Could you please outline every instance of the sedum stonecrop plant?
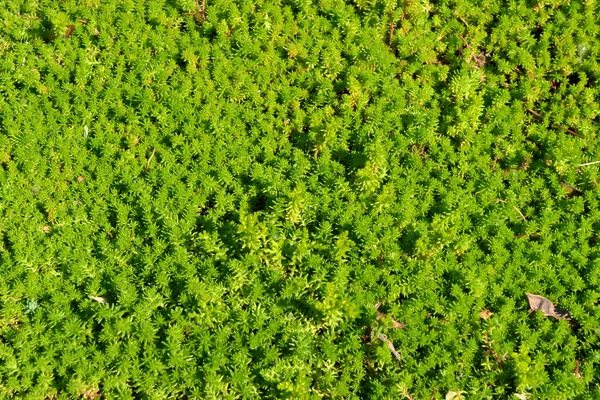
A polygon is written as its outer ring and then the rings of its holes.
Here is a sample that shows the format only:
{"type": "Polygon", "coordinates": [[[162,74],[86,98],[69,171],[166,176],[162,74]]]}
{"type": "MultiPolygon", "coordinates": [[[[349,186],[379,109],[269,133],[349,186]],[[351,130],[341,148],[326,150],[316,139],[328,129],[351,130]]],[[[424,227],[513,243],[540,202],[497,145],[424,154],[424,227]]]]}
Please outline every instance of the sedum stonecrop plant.
{"type": "Polygon", "coordinates": [[[599,159],[599,6],[595,1],[245,0],[174,1],[90,0],[40,1],[6,0],[0,10],[0,398],[111,398],[318,399],[322,398],[417,399],[470,398],[594,399],[600,397],[600,212],[599,159]],[[539,293],[568,310],[575,324],[528,312],[526,293],[539,293]]]}

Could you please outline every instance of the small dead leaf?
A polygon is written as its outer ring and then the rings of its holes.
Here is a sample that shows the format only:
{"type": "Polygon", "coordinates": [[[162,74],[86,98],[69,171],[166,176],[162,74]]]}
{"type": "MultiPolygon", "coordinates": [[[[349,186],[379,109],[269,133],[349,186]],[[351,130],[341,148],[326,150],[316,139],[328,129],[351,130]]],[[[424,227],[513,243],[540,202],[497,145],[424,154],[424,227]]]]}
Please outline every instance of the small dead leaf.
{"type": "Polygon", "coordinates": [[[103,396],[104,395],[100,393],[95,390],[89,390],[82,393],[85,399],[92,400],[96,399],[97,398],[102,398],[103,396]]]}
{"type": "Polygon", "coordinates": [[[479,314],[480,317],[485,320],[489,319],[493,314],[492,312],[487,309],[483,309],[479,314]]]}
{"type": "Polygon", "coordinates": [[[75,25],[70,25],[66,27],[66,32],[65,30],[64,37],[66,38],[70,36],[72,36],[71,35],[75,29],[75,25]]]}
{"type": "Polygon", "coordinates": [[[522,400],[526,400],[530,398],[531,396],[531,394],[529,393],[523,392],[525,393],[514,393],[514,395],[517,399],[522,400]]]}
{"type": "Polygon", "coordinates": [[[40,228],[44,233],[46,233],[50,232],[51,228],[48,226],[46,225],[40,228]]]}
{"type": "Polygon", "coordinates": [[[542,311],[545,316],[550,316],[554,318],[559,319],[571,320],[567,310],[565,309],[555,307],[551,301],[542,296],[527,293],[528,301],[532,312],[533,311],[542,311]]]}
{"type": "Polygon", "coordinates": [[[92,32],[94,36],[99,36],[100,33],[99,32],[97,28],[93,28],[92,32]]]}
{"type": "Polygon", "coordinates": [[[103,397],[103,394],[98,391],[100,390],[96,387],[94,387],[79,392],[78,394],[82,396],[86,399],[88,400],[92,400],[103,397]]]}
{"type": "Polygon", "coordinates": [[[108,301],[103,297],[95,296],[91,296],[90,294],[89,298],[96,301],[97,302],[101,304],[108,304],[108,301]]]}
{"type": "MultiPolygon", "coordinates": [[[[406,327],[407,326],[397,321],[392,317],[387,317],[385,313],[381,312],[379,312],[376,318],[378,321],[384,318],[388,318],[391,320],[393,329],[402,329],[406,327]]],[[[375,309],[377,312],[380,306],[381,306],[381,302],[379,302],[375,304],[375,309]]]]}
{"type": "Polygon", "coordinates": [[[386,314],[379,312],[376,318],[378,321],[386,317],[390,319],[392,323],[392,328],[395,329],[402,329],[406,327],[407,326],[397,321],[392,317],[387,317],[386,314]]]}
{"type": "Polygon", "coordinates": [[[563,183],[561,183],[561,185],[564,189],[565,190],[565,194],[570,197],[583,195],[583,193],[580,189],[574,186],[563,183]]]}
{"type": "Polygon", "coordinates": [[[465,398],[461,395],[465,392],[463,391],[450,391],[446,394],[445,399],[446,400],[457,400],[465,398]]]}
{"type": "Polygon", "coordinates": [[[77,181],[81,183],[82,182],[86,179],[82,176],[78,176],[77,181]]]}
{"type": "Polygon", "coordinates": [[[392,328],[397,329],[402,329],[406,328],[406,325],[401,323],[400,323],[392,318],[392,322],[393,324],[392,328]]]}

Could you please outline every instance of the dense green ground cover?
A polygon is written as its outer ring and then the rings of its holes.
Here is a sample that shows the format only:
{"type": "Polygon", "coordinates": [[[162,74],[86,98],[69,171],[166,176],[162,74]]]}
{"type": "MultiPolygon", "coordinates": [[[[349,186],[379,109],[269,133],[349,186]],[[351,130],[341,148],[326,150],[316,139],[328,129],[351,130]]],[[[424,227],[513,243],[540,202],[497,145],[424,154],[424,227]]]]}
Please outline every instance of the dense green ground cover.
{"type": "Polygon", "coordinates": [[[210,0],[206,3],[183,0],[38,1],[6,0],[0,10],[0,392],[1,398],[248,398],[533,399],[600,399],[600,196],[599,165],[579,165],[600,159],[598,127],[600,20],[595,1],[515,1],[269,0],[210,0]],[[529,312],[526,293],[541,294],[570,312],[573,322],[529,312]]]}

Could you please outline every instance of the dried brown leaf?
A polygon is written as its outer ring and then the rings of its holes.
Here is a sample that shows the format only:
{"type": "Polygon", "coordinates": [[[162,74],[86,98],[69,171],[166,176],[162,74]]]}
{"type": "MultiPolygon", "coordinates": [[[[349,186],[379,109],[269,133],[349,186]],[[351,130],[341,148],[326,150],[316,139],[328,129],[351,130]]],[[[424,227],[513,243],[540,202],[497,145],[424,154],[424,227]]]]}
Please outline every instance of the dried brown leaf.
{"type": "Polygon", "coordinates": [[[395,329],[402,329],[406,328],[406,325],[397,321],[396,320],[392,318],[392,322],[393,324],[392,328],[395,329]]]}
{"type": "MultiPolygon", "coordinates": [[[[378,321],[384,318],[391,320],[393,330],[394,329],[402,329],[406,327],[407,326],[397,321],[392,317],[387,317],[385,313],[381,312],[379,312],[376,318],[378,321]]],[[[375,309],[377,312],[379,308],[382,304],[383,303],[379,302],[375,304],[375,309]]]]}
{"type": "Polygon", "coordinates": [[[84,398],[89,400],[93,400],[97,398],[102,398],[103,396],[104,395],[100,393],[96,390],[98,389],[89,389],[91,390],[84,391],[82,394],[84,398]]]}
{"type": "Polygon", "coordinates": [[[465,398],[461,395],[466,392],[458,390],[460,391],[450,391],[446,394],[445,399],[448,400],[457,400],[465,398]]]}
{"type": "Polygon", "coordinates": [[[66,38],[70,36],[72,36],[71,35],[75,29],[75,25],[70,25],[66,27],[66,32],[65,30],[64,37],[66,38]]]}
{"type": "Polygon", "coordinates": [[[91,296],[90,294],[89,298],[96,301],[97,302],[101,304],[108,304],[108,301],[103,297],[95,296],[91,296]]]}
{"type": "Polygon", "coordinates": [[[583,195],[583,192],[578,188],[574,186],[566,184],[567,183],[561,183],[561,185],[564,189],[565,193],[568,197],[579,196],[583,195]]]}
{"type": "Polygon", "coordinates": [[[392,323],[392,328],[395,329],[402,329],[406,327],[407,326],[397,321],[392,317],[388,317],[384,313],[380,312],[375,319],[380,320],[386,317],[390,319],[392,323]]]}
{"type": "Polygon", "coordinates": [[[571,320],[567,310],[565,309],[555,307],[551,301],[546,298],[542,296],[527,293],[528,301],[532,312],[533,311],[542,311],[545,316],[549,316],[554,318],[559,319],[571,320]]]}
{"type": "Polygon", "coordinates": [[[493,314],[490,310],[486,309],[483,309],[479,314],[480,317],[485,320],[489,319],[493,314]]]}

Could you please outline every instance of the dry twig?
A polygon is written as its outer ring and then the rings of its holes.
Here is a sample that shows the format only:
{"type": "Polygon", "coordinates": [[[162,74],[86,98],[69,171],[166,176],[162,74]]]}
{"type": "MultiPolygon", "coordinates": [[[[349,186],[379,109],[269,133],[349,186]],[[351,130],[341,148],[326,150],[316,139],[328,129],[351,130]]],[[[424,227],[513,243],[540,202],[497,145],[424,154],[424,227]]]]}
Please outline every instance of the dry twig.
{"type": "Polygon", "coordinates": [[[492,167],[492,171],[495,170],[496,165],[498,160],[498,155],[496,155],[494,159],[492,167]]]}
{"type": "Polygon", "coordinates": [[[580,135],[574,131],[574,130],[563,125],[554,124],[557,126],[557,127],[564,130],[568,133],[579,138],[583,138],[584,137],[580,135]]]}
{"type": "Polygon", "coordinates": [[[151,155],[148,160],[147,163],[145,171],[147,174],[149,167],[150,163],[155,154],[156,148],[154,148],[151,155]]]}
{"type": "Polygon", "coordinates": [[[588,166],[598,164],[600,164],[600,161],[595,161],[591,162],[579,164],[579,167],[588,166]]]}
{"type": "MultiPolygon", "coordinates": [[[[202,7],[198,9],[200,13],[202,18],[202,22],[205,22],[206,20],[206,14],[205,16],[206,8],[206,0],[203,0],[202,3],[202,7]]],[[[198,0],[196,0],[197,6],[198,4],[198,0]]]]}
{"type": "Polygon", "coordinates": [[[522,213],[517,207],[513,205],[513,208],[518,212],[521,217],[522,217],[523,221],[527,222],[527,219],[526,218],[522,213]]]}
{"type": "MultiPolygon", "coordinates": [[[[551,124],[554,126],[561,129],[574,136],[579,138],[583,138],[583,136],[582,136],[576,132],[577,131],[573,129],[559,124],[551,124]]],[[[528,109],[528,111],[534,115],[539,118],[542,118],[542,115],[538,112],[532,109],[528,109]]]]}
{"type": "Polygon", "coordinates": [[[493,355],[500,369],[501,368],[503,367],[503,363],[501,362],[505,360],[505,357],[500,357],[496,351],[492,348],[492,343],[494,342],[489,339],[488,332],[485,332],[484,342],[485,342],[483,346],[486,350],[485,351],[493,355]]]}
{"type": "Polygon", "coordinates": [[[378,334],[378,339],[379,339],[387,344],[387,346],[398,361],[400,366],[401,364],[401,357],[399,353],[398,353],[390,339],[386,336],[382,334],[378,334]]]}

